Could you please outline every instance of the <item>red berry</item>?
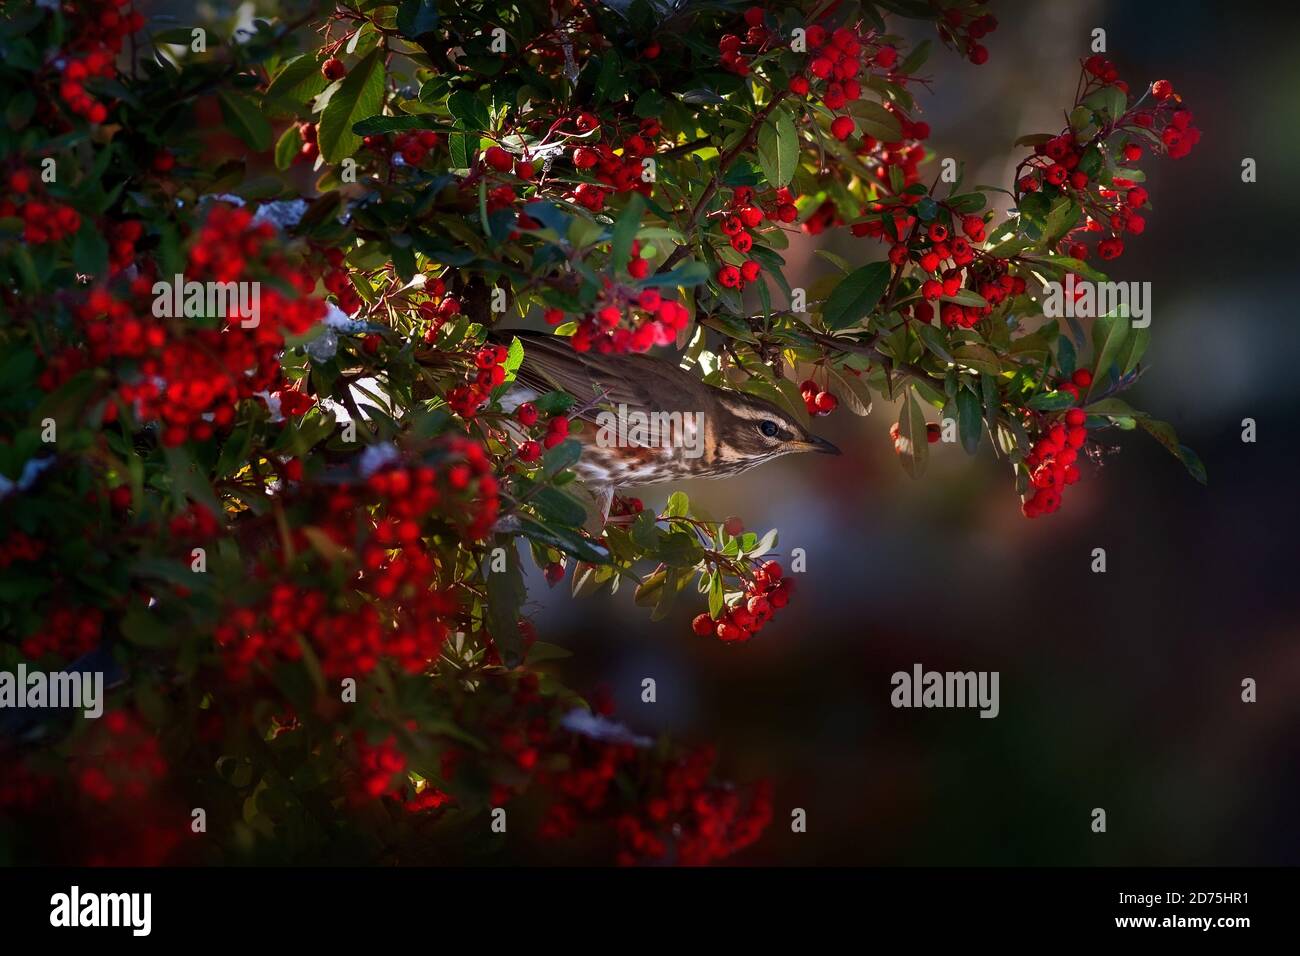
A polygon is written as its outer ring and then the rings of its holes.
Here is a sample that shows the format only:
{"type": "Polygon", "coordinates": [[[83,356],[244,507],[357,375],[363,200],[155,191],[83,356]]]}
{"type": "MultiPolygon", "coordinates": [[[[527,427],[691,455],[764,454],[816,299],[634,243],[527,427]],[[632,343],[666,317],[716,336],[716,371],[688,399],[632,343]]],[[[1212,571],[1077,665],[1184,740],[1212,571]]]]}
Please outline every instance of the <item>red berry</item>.
{"type": "Polygon", "coordinates": [[[840,115],[831,123],[831,132],[838,140],[843,141],[853,134],[855,129],[855,125],[851,117],[844,115],[840,115]]]}
{"type": "Polygon", "coordinates": [[[321,69],[322,75],[328,80],[332,81],[340,79],[347,73],[346,68],[343,62],[337,58],[331,57],[324,62],[321,69]]]}
{"type": "Polygon", "coordinates": [[[505,150],[497,146],[493,146],[488,149],[484,155],[484,158],[488,165],[499,172],[506,172],[511,170],[514,165],[513,157],[505,150]]]}
{"type": "Polygon", "coordinates": [[[701,613],[694,618],[692,622],[692,628],[695,634],[699,636],[709,636],[715,633],[716,623],[707,613],[701,613]]]}
{"type": "Polygon", "coordinates": [[[1090,387],[1093,381],[1092,371],[1082,368],[1076,370],[1071,377],[1072,383],[1082,389],[1090,387]]]}

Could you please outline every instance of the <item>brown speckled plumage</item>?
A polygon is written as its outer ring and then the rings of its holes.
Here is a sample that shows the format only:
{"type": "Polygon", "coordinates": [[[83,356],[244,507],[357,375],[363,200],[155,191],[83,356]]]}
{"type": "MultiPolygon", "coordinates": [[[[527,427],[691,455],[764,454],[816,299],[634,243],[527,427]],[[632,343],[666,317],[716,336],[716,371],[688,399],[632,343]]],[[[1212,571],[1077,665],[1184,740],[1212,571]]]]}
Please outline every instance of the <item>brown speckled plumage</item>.
{"type": "Polygon", "coordinates": [[[617,487],[698,478],[725,478],[785,454],[808,451],[838,453],[834,446],[811,434],[792,416],[759,397],[710,385],[669,361],[641,354],[607,356],[577,353],[566,340],[544,333],[502,331],[501,336],[518,335],[525,349],[525,358],[517,377],[516,400],[524,400],[529,392],[540,394],[559,389],[575,396],[584,428],[570,436],[583,443],[583,454],[575,470],[593,492],[607,501],[617,487]],[[647,415],[659,413],[699,414],[703,427],[702,442],[688,441],[693,435],[674,432],[668,447],[600,443],[599,414],[620,408],[647,415]],[[700,451],[698,458],[688,455],[687,443],[700,451]]]}

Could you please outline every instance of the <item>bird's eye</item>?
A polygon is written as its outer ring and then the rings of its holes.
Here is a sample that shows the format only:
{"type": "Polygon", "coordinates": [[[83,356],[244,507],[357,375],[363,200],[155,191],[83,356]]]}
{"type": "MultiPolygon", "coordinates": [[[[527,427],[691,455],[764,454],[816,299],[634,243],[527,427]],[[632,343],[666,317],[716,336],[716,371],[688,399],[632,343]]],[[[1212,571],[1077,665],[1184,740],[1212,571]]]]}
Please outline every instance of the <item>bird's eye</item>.
{"type": "Polygon", "coordinates": [[[775,437],[779,431],[777,424],[770,420],[763,420],[760,424],[760,430],[765,437],[775,437]]]}

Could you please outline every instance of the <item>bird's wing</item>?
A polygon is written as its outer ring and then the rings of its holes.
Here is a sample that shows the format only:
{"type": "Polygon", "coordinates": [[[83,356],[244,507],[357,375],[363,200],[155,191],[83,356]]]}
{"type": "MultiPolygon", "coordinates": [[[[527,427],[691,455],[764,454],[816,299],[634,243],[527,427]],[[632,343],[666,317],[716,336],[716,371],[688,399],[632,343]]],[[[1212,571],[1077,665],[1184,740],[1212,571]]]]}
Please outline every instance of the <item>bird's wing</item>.
{"type": "Polygon", "coordinates": [[[525,350],[524,360],[517,374],[517,382],[540,392],[560,390],[574,396],[580,405],[597,401],[579,417],[594,421],[601,408],[623,404],[637,410],[659,410],[664,408],[663,397],[664,378],[680,371],[673,363],[642,356],[603,356],[578,353],[563,339],[550,334],[521,330],[498,330],[497,334],[506,342],[511,335],[518,336],[525,350]]]}

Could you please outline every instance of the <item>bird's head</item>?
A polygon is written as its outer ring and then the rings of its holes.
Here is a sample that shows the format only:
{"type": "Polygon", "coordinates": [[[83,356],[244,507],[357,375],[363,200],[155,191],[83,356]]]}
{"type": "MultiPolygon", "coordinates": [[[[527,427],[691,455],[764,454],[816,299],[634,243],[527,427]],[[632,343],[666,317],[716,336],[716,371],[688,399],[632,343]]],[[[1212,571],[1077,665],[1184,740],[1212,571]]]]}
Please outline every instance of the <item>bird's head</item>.
{"type": "Polygon", "coordinates": [[[745,468],[787,454],[803,452],[816,452],[839,455],[841,450],[828,441],[811,433],[790,415],[771,403],[760,398],[739,392],[719,390],[717,394],[720,408],[714,423],[716,455],[720,460],[745,468]]]}

